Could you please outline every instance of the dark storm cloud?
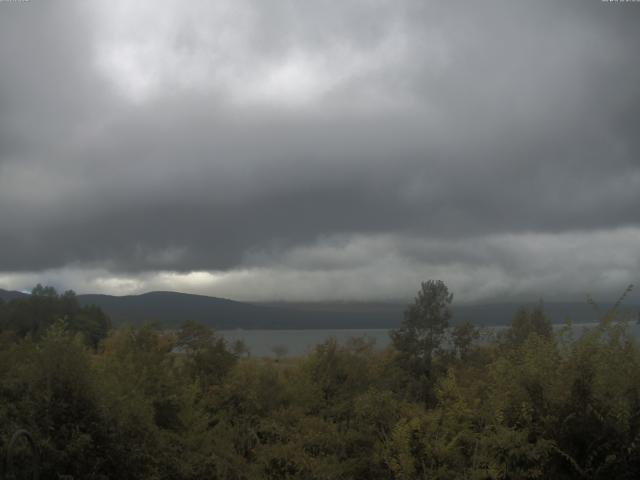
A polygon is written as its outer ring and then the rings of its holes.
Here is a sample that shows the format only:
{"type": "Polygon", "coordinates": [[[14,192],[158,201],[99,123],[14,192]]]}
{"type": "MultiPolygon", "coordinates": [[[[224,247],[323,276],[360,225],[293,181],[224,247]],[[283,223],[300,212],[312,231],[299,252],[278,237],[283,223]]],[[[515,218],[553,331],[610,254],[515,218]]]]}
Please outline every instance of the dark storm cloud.
{"type": "Polygon", "coordinates": [[[412,261],[424,266],[462,264],[521,273],[531,266],[533,254],[519,259],[504,239],[509,236],[548,235],[629,231],[640,227],[640,135],[640,83],[638,6],[598,2],[484,2],[482,6],[424,2],[345,2],[339,6],[314,1],[309,7],[258,2],[137,4],[129,13],[123,5],[43,3],[0,3],[0,226],[0,271],[15,272],[62,268],[97,268],[136,275],[156,271],[224,270],[284,267],[303,272],[363,267],[374,256],[394,251],[398,271],[412,261]],[[373,249],[354,238],[391,238],[373,249]],[[349,256],[334,254],[350,244],[349,256]],[[475,239],[485,246],[474,250],[475,239]]]}

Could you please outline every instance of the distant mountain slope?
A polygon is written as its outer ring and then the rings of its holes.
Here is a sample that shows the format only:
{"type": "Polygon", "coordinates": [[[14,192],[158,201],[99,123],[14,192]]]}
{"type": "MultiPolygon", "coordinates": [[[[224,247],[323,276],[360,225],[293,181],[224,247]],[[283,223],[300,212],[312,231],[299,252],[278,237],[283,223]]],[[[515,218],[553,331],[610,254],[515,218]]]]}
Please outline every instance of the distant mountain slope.
{"type": "Polygon", "coordinates": [[[95,304],[101,307],[116,324],[126,323],[135,324],[154,322],[169,326],[175,326],[186,320],[197,321],[218,329],[233,329],[238,328],[251,329],[366,328],[387,328],[398,323],[400,318],[383,311],[324,311],[320,309],[304,309],[292,308],[285,305],[277,306],[246,303],[213,297],[172,292],[151,292],[146,294],[119,297],[115,296],[91,294],[79,295],[78,299],[82,305],[95,304]]]}
{"type": "MultiPolygon", "coordinates": [[[[303,303],[272,302],[264,304],[274,307],[296,309],[302,312],[322,312],[328,315],[338,315],[348,322],[349,315],[358,315],[370,318],[373,322],[386,328],[392,328],[398,325],[402,320],[407,304],[392,303],[323,302],[303,303]]],[[[523,303],[504,303],[469,305],[452,305],[452,323],[459,323],[468,320],[479,326],[498,326],[510,324],[517,311],[524,306],[531,307],[536,306],[538,302],[527,302],[523,303]]],[[[569,319],[575,323],[589,323],[598,321],[598,316],[593,307],[585,302],[553,302],[543,304],[543,308],[552,323],[562,323],[569,319]]],[[[620,308],[620,312],[635,320],[640,312],[640,305],[627,305],[620,308]]],[[[600,311],[604,313],[614,305],[610,303],[599,304],[600,311]]]]}
{"type": "MultiPolygon", "coordinates": [[[[395,328],[401,323],[406,305],[401,303],[329,302],[299,303],[276,302],[268,303],[247,303],[206,296],[171,292],[151,292],[145,294],[119,297],[115,296],[90,294],[77,296],[81,304],[97,304],[117,323],[140,324],[146,322],[156,322],[168,326],[175,326],[186,320],[194,320],[218,329],[280,329],[395,328]]],[[[469,320],[478,325],[508,325],[522,304],[505,303],[497,304],[453,306],[453,323],[469,320]]],[[[552,322],[560,323],[569,318],[576,323],[596,322],[597,316],[591,306],[585,303],[545,303],[544,307],[552,322]]],[[[640,305],[624,307],[631,317],[637,318],[640,305]]],[[[611,305],[602,303],[601,308],[605,312],[611,305]]]]}
{"type": "MultiPolygon", "coordinates": [[[[395,328],[401,323],[406,303],[359,302],[296,302],[246,303],[213,297],[173,292],[152,292],[139,295],[117,296],[94,294],[77,295],[81,305],[95,304],[101,307],[111,318],[115,324],[127,323],[137,325],[147,322],[155,322],[167,326],[175,326],[186,320],[194,320],[218,329],[338,329],[395,328]]],[[[495,304],[453,306],[453,323],[469,320],[479,326],[508,325],[516,312],[523,304],[499,303],[495,304]]],[[[544,308],[553,323],[560,323],[569,318],[576,323],[597,322],[597,316],[592,307],[585,303],[545,303],[544,308]]],[[[24,292],[0,290],[0,299],[6,301],[29,296],[24,292]]],[[[628,305],[621,309],[633,320],[637,319],[640,311],[640,305],[628,305]]],[[[603,304],[599,307],[604,313],[612,304],[603,304]]]]}
{"type": "Polygon", "coordinates": [[[9,301],[14,299],[19,298],[27,297],[29,295],[18,291],[10,291],[2,289],[0,289],[0,298],[4,301],[9,301]]]}
{"type": "Polygon", "coordinates": [[[175,325],[187,320],[197,321],[218,328],[284,328],[279,310],[219,298],[173,292],[151,292],[144,294],[118,297],[114,296],[94,294],[78,295],[81,305],[94,304],[100,306],[112,319],[116,323],[124,323],[139,324],[147,322],[158,322],[165,325],[175,325]]]}

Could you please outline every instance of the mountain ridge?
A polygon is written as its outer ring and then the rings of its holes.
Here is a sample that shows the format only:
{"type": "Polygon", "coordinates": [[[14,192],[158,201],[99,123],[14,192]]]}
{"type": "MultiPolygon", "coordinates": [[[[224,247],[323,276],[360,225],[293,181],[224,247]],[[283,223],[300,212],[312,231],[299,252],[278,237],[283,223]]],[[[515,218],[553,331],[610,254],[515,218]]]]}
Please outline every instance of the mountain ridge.
{"type": "MultiPolygon", "coordinates": [[[[81,305],[96,304],[111,317],[114,324],[127,324],[138,325],[149,322],[173,328],[185,320],[193,320],[217,329],[352,329],[395,328],[401,323],[407,303],[393,302],[241,302],[225,298],[171,291],[152,291],[140,294],[119,296],[103,294],[78,294],[78,300],[81,305]]],[[[453,305],[453,324],[468,320],[480,326],[497,326],[509,324],[517,310],[524,306],[534,306],[539,302],[507,302],[472,305],[453,305]]],[[[598,317],[592,306],[586,303],[570,302],[551,302],[542,304],[552,323],[561,323],[569,318],[577,323],[587,323],[597,321],[598,317]]],[[[6,301],[29,296],[25,293],[0,289],[0,298],[6,301]]],[[[640,310],[640,305],[630,305],[620,308],[635,320],[640,310]]],[[[612,304],[604,303],[599,306],[604,313],[612,304]]]]}

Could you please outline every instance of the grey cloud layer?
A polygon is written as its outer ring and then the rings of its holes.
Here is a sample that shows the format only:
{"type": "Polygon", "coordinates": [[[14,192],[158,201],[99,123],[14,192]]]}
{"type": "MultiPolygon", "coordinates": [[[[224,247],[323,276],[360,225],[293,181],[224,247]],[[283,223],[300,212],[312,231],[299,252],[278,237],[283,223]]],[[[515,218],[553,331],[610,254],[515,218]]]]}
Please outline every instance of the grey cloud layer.
{"type": "MultiPolygon", "coordinates": [[[[27,272],[62,268],[95,269],[135,276],[146,272],[283,268],[322,275],[335,263],[352,266],[354,280],[363,265],[400,272],[372,260],[381,255],[356,243],[324,266],[316,248],[332,248],[337,238],[377,238],[391,235],[407,246],[393,252],[398,259],[424,267],[470,261],[488,270],[510,269],[514,257],[501,242],[473,257],[467,245],[489,236],[543,234],[571,240],[574,232],[633,232],[640,224],[640,65],[638,61],[640,7],[599,2],[488,2],[455,6],[437,2],[363,2],[319,3],[240,2],[148,3],[63,4],[62,3],[0,4],[0,247],[0,272],[27,272]],[[435,242],[448,248],[425,248],[435,242]]],[[[553,274],[553,264],[538,272],[530,254],[522,260],[539,277],[553,274]]]]}
{"type": "MultiPolygon", "coordinates": [[[[584,301],[587,292],[600,301],[616,299],[625,287],[636,279],[640,263],[640,228],[627,228],[607,231],[550,234],[492,235],[451,241],[392,235],[366,235],[325,237],[312,244],[294,248],[280,254],[256,251],[250,254],[250,267],[221,272],[200,271],[181,273],[171,271],[126,273],[115,274],[105,269],[68,267],[41,272],[0,275],[0,285],[16,289],[42,282],[52,283],[61,288],[75,288],[81,291],[120,294],[140,293],[152,290],[173,290],[229,297],[241,300],[408,300],[416,285],[427,276],[444,279],[456,295],[456,303],[498,301],[529,301],[540,298],[550,301],[584,301]]],[[[637,302],[640,298],[636,291],[626,301],[637,302]]]]}

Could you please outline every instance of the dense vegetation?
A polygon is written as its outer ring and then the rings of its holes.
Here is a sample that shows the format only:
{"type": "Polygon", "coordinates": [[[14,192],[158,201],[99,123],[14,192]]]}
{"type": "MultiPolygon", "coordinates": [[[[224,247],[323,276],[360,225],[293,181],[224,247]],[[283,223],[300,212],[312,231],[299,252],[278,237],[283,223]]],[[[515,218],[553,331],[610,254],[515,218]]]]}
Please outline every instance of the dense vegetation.
{"type": "Polygon", "coordinates": [[[0,446],[5,445],[14,430],[26,427],[33,435],[42,457],[42,478],[57,478],[58,473],[76,478],[225,479],[501,479],[553,478],[617,479],[636,478],[640,471],[640,349],[625,323],[606,314],[599,325],[574,339],[570,326],[553,331],[541,308],[522,310],[504,333],[478,343],[479,334],[471,323],[449,327],[451,296],[443,282],[426,282],[407,311],[402,326],[392,333],[393,344],[382,352],[364,339],[355,339],[343,346],[330,339],[305,358],[266,359],[249,357],[241,344],[230,346],[208,329],[189,321],[176,331],[162,331],[151,326],[110,328],[107,318],[96,308],[79,308],[71,291],[59,296],[52,289],[37,287],[31,297],[0,304],[0,446]]]}

